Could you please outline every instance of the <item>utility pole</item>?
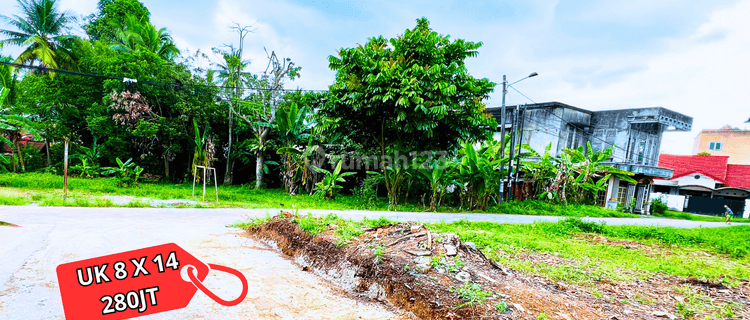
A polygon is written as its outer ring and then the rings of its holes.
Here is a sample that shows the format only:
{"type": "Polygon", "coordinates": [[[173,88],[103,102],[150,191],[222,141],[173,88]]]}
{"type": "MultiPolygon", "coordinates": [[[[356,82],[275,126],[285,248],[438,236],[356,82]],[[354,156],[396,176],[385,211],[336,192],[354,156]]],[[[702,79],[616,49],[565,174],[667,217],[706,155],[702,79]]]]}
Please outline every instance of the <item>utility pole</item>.
{"type": "MultiPolygon", "coordinates": [[[[502,158],[505,154],[504,148],[505,144],[505,138],[506,116],[506,111],[505,100],[507,92],[507,84],[506,75],[503,75],[503,79],[502,86],[503,84],[502,95],[501,120],[501,147],[500,152],[502,158]]],[[[500,196],[499,198],[499,202],[503,202],[504,197],[505,183],[504,178],[502,178],[499,185],[499,192],[500,196]]],[[[501,162],[500,167],[500,171],[502,172],[505,165],[501,162]]]]}
{"type": "Polygon", "coordinates": [[[518,183],[520,171],[520,160],[521,148],[523,141],[523,133],[525,125],[525,104],[524,107],[518,110],[519,114],[518,126],[519,128],[518,151],[516,158],[516,165],[514,181],[513,183],[512,198],[515,198],[516,190],[518,187],[518,183]]]}
{"type": "MultiPolygon", "coordinates": [[[[500,153],[504,157],[505,153],[504,149],[505,145],[506,109],[506,104],[505,100],[507,93],[507,88],[526,79],[538,76],[538,73],[534,72],[528,76],[517,81],[511,84],[508,84],[506,75],[503,75],[503,89],[502,96],[501,119],[501,137],[502,141],[500,153]]],[[[510,183],[512,177],[513,157],[513,147],[514,143],[513,138],[514,138],[513,129],[516,128],[515,122],[515,118],[511,118],[511,131],[510,133],[511,137],[509,140],[511,143],[510,150],[510,154],[508,166],[509,173],[507,182],[510,183]]],[[[505,194],[504,192],[510,188],[506,184],[505,178],[502,178],[499,187],[500,197],[499,202],[502,202],[505,194]]],[[[502,172],[505,164],[501,163],[500,170],[502,172]]],[[[517,114],[519,107],[517,104],[516,108],[517,114]]],[[[511,108],[511,117],[514,113],[511,108]]]]}
{"type": "Polygon", "coordinates": [[[63,186],[64,192],[64,196],[63,200],[65,201],[67,199],[68,179],[68,165],[69,145],[69,141],[66,137],[64,144],[64,175],[64,182],[63,186]]]}
{"type": "Polygon", "coordinates": [[[511,109],[512,116],[511,121],[510,135],[510,139],[508,169],[507,184],[506,188],[508,192],[507,201],[512,200],[512,193],[511,186],[512,188],[513,166],[514,154],[515,144],[515,140],[516,136],[515,131],[517,130],[518,106],[516,104],[516,110],[511,109]]]}

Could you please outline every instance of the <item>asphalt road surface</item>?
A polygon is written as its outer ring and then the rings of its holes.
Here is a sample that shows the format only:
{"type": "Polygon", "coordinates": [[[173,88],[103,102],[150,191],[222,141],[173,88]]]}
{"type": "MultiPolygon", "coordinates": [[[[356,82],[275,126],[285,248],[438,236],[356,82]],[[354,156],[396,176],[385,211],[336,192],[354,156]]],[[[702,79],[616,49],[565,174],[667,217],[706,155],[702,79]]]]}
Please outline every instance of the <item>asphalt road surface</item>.
{"type": "MultiPolygon", "coordinates": [[[[244,236],[242,231],[225,226],[248,217],[279,213],[277,209],[258,210],[236,209],[91,208],[47,207],[29,206],[19,207],[0,206],[0,220],[16,224],[21,227],[0,227],[0,319],[64,319],[64,313],[55,269],[60,264],[174,242],[204,262],[222,265],[237,269],[243,273],[249,282],[249,293],[242,303],[233,307],[224,307],[213,301],[199,291],[186,308],[139,318],[144,319],[388,319],[409,318],[379,304],[374,304],[344,293],[309,273],[302,271],[278,253],[244,236]]],[[[556,221],[563,218],[553,217],[481,214],[454,214],[387,212],[300,210],[300,213],[326,214],[333,212],[344,218],[385,217],[393,220],[430,222],[460,220],[529,223],[536,221],[556,221]]],[[[725,224],[650,218],[586,218],[591,221],[603,221],[611,225],[657,225],[684,228],[707,227],[721,227],[725,224]]],[[[234,276],[212,270],[205,282],[207,287],[226,300],[233,300],[241,292],[241,284],[234,276]]]]}

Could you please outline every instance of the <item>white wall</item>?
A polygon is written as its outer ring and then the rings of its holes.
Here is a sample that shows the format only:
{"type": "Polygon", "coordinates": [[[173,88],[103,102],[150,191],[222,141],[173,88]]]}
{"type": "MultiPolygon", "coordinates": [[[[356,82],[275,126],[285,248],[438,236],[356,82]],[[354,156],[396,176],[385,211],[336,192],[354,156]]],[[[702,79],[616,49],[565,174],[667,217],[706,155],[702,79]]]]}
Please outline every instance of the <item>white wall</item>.
{"type": "Polygon", "coordinates": [[[695,173],[676,179],[671,180],[678,182],[678,186],[696,185],[703,186],[708,188],[715,189],[716,187],[717,181],[702,174],[695,173]],[[695,179],[696,174],[701,177],[699,179],[695,179]]]}
{"type": "Polygon", "coordinates": [[[671,210],[678,211],[682,212],[684,208],[685,202],[685,196],[681,195],[672,195],[660,193],[650,193],[650,199],[654,199],[658,198],[665,202],[670,209],[671,210]]]}

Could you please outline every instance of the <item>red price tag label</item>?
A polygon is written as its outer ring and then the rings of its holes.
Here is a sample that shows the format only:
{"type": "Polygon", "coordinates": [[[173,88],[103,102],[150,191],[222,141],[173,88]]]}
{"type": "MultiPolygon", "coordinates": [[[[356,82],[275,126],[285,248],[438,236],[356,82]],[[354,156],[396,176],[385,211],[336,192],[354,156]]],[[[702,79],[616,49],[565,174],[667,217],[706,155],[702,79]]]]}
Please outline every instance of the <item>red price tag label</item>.
{"type": "MultiPolygon", "coordinates": [[[[56,270],[66,319],[125,319],[183,308],[187,306],[198,289],[191,281],[191,278],[199,283],[206,278],[210,270],[209,266],[191,255],[174,243],[163,245],[59,265],[56,270]],[[193,273],[190,278],[189,272],[193,273]]],[[[241,277],[245,289],[242,298],[246,292],[246,281],[241,277]]]]}

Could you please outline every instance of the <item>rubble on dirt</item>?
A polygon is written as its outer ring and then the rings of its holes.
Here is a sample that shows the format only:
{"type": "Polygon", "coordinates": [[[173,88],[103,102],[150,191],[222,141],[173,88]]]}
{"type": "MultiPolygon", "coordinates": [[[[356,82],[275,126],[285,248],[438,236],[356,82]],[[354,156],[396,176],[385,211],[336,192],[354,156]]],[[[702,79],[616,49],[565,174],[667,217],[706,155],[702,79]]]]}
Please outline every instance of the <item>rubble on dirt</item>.
{"type": "MultiPolygon", "coordinates": [[[[675,278],[653,280],[661,283],[651,303],[639,304],[632,295],[650,296],[640,287],[643,283],[620,287],[616,284],[604,283],[599,289],[606,298],[596,297],[591,293],[591,288],[534,277],[504,267],[489,259],[472,244],[462,242],[455,234],[436,234],[418,223],[402,223],[369,229],[343,246],[338,247],[332,231],[339,226],[329,225],[327,231],[315,237],[305,232],[295,223],[293,215],[286,213],[248,231],[251,236],[265,242],[290,257],[304,270],[310,271],[336,284],[349,293],[388,304],[409,312],[421,319],[543,319],[542,314],[548,319],[657,319],[674,318],[674,297],[668,286],[680,281],[675,278]]],[[[722,292],[714,290],[715,295],[740,299],[747,302],[747,281],[735,288],[721,287],[722,292]]]]}

